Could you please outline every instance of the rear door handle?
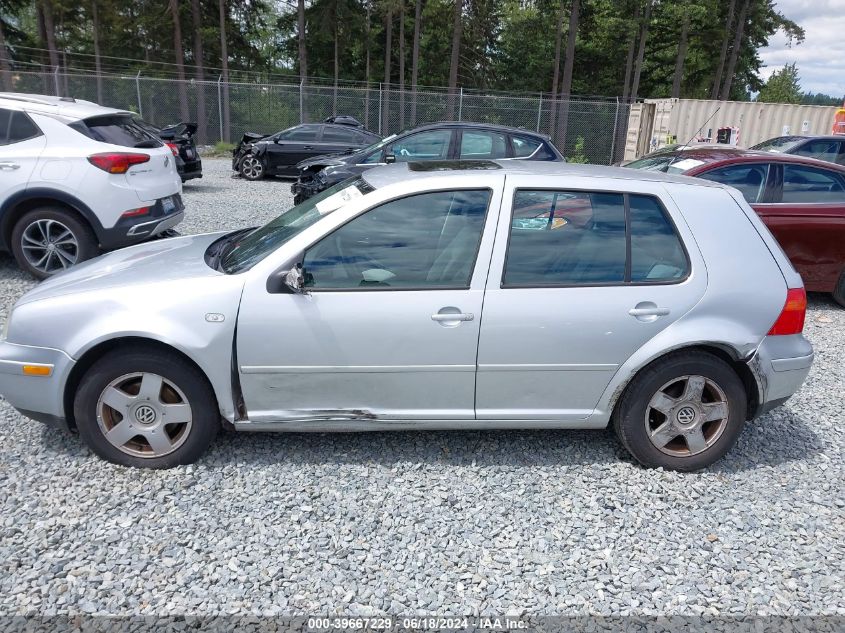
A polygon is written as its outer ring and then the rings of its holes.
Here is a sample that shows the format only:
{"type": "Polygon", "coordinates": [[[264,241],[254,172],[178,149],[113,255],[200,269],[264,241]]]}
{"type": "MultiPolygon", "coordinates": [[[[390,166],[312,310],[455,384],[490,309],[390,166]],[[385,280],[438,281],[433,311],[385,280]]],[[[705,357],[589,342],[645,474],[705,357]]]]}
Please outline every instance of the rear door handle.
{"type": "Polygon", "coordinates": [[[20,165],[16,163],[10,162],[0,162],[0,170],[15,170],[20,168],[20,165]]]}
{"type": "Polygon", "coordinates": [[[307,150],[312,150],[313,148],[313,146],[307,145],[305,147],[304,145],[302,149],[307,150]]]}
{"type": "Polygon", "coordinates": [[[670,314],[670,309],[663,307],[655,307],[651,308],[633,308],[628,311],[630,315],[635,317],[652,316],[665,316],[670,314]]]}
{"type": "Polygon", "coordinates": [[[470,313],[437,313],[432,315],[431,314],[431,319],[436,322],[457,321],[470,321],[474,320],[474,314],[470,313]]]}

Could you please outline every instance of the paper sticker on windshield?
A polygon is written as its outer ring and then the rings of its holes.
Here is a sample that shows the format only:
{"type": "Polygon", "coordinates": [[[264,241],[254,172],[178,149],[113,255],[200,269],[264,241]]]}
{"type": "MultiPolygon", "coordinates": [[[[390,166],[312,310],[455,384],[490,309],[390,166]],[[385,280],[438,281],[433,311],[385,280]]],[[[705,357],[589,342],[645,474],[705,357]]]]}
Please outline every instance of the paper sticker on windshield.
{"type": "Polygon", "coordinates": [[[350,186],[317,203],[315,207],[318,212],[322,215],[326,215],[356,199],[362,197],[362,194],[356,186],[350,186]]]}
{"type": "Polygon", "coordinates": [[[685,171],[704,164],[704,161],[693,159],[688,158],[677,162],[671,163],[670,168],[685,171]]]}

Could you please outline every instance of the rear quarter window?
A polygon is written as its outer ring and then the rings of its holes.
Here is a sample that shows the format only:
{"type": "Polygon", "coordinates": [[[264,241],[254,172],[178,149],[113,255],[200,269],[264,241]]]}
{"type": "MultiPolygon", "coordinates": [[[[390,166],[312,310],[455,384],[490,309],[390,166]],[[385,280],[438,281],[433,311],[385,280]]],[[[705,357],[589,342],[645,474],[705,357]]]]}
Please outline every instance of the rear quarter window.
{"type": "Polygon", "coordinates": [[[129,115],[107,115],[89,118],[72,123],[70,127],[90,138],[97,141],[125,147],[160,147],[163,143],[129,115]]]}
{"type": "Polygon", "coordinates": [[[800,165],[792,165],[786,164],[784,168],[783,177],[782,203],[845,203],[845,177],[841,174],[828,170],[800,165]]]}
{"type": "Polygon", "coordinates": [[[0,145],[12,144],[42,135],[41,131],[25,112],[0,109],[0,145]]]}

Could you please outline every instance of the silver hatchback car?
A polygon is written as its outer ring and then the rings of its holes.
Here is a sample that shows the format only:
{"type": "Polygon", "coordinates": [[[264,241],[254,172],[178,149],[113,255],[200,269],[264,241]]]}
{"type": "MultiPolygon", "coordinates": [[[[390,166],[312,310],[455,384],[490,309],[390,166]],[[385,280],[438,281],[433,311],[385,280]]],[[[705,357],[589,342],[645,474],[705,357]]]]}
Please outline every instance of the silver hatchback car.
{"type": "Polygon", "coordinates": [[[801,334],[807,303],[801,280],[767,229],[737,191],[712,182],[619,169],[553,163],[467,161],[398,164],[376,169],[315,196],[258,229],[166,239],[104,255],[43,283],[22,297],[7,320],[0,350],[0,392],[24,416],[76,431],[98,456],[123,465],[162,468],[198,460],[222,425],[241,431],[353,431],[406,429],[603,428],[612,423],[623,445],[645,466],[694,471],[721,458],[735,442],[745,422],[782,403],[800,387],[813,361],[812,347],[801,334]]]}

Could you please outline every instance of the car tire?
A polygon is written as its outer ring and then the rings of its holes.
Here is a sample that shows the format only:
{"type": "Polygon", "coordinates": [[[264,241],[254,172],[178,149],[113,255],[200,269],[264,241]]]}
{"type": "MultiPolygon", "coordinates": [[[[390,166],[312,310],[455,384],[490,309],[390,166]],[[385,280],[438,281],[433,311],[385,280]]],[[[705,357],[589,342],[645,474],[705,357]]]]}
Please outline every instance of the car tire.
{"type": "Polygon", "coordinates": [[[239,167],[240,174],[247,180],[254,181],[262,179],[265,175],[265,167],[261,158],[252,154],[247,154],[241,161],[239,167]]]}
{"type": "Polygon", "coordinates": [[[74,400],[74,418],[81,437],[96,455],[110,462],[131,467],[163,469],[195,462],[206,450],[217,434],[221,425],[215,395],[205,376],[193,365],[177,354],[159,350],[134,347],[112,351],[96,362],[82,378],[74,400]]]}
{"type": "Polygon", "coordinates": [[[709,466],[722,458],[735,443],[744,425],[747,409],[747,396],[743,383],[732,367],[718,357],[705,352],[681,351],[666,356],[654,362],[638,373],[625,390],[615,409],[613,423],[617,437],[634,458],[646,467],[680,471],[694,471],[709,466]]]}
{"type": "Polygon", "coordinates": [[[11,236],[11,250],[19,266],[38,279],[43,280],[76,264],[99,255],[98,242],[94,233],[88,224],[72,212],[60,208],[40,207],[25,213],[14,225],[11,236]]]}
{"type": "Polygon", "coordinates": [[[832,294],[833,298],[840,306],[845,307],[845,271],[843,271],[840,276],[836,286],[832,294]]]}

